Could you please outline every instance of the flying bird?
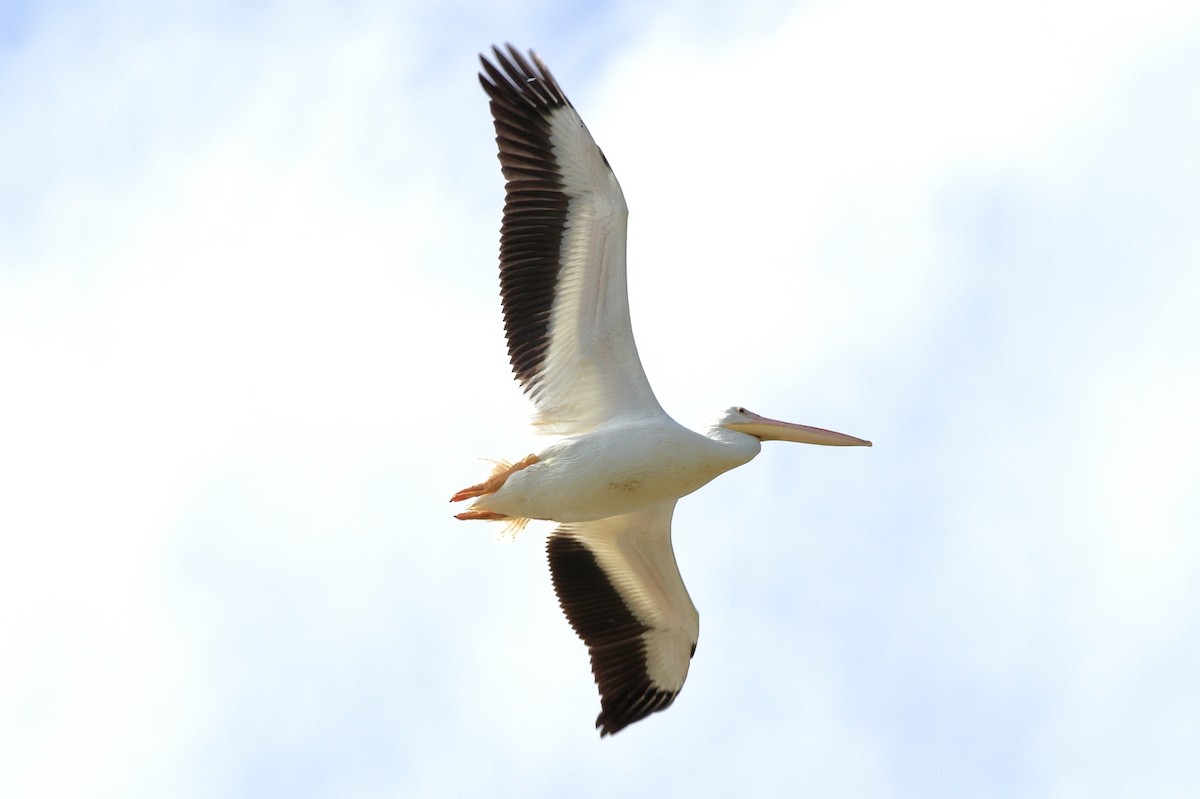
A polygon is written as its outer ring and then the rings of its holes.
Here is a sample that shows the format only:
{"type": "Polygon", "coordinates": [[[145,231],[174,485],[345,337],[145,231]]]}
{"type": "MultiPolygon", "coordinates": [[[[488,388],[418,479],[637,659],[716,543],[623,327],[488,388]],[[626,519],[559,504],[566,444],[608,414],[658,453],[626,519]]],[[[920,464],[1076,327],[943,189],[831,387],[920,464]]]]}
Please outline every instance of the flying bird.
{"type": "Polygon", "coordinates": [[[500,284],[508,351],[515,376],[535,405],[534,425],[558,438],[551,445],[512,464],[499,464],[487,480],[455,493],[451,502],[474,500],[458,519],[498,520],[519,526],[531,518],[558,522],[546,549],[555,592],[570,624],[587,647],[602,706],[596,724],[602,738],[669,706],[682,688],[698,639],[699,617],[679,573],[671,543],[671,520],[677,500],[759,454],[762,441],[774,440],[837,446],[871,446],[871,442],[836,432],[766,418],[739,406],[728,409],[703,435],[683,427],[664,412],[648,383],[632,336],[626,285],[626,202],[611,166],[551,73],[531,50],[528,60],[510,44],[505,51],[493,46],[494,63],[481,55],[480,81],[489,98],[506,190],[500,245],[500,284]]]}

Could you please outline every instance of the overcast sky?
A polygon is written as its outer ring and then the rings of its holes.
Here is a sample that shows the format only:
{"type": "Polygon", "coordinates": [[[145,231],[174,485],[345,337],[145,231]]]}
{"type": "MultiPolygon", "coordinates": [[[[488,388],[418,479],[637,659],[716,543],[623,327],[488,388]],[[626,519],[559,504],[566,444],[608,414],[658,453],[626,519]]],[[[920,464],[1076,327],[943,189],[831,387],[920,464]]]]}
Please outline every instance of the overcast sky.
{"type": "Polygon", "coordinates": [[[0,668],[0,795],[48,797],[579,797],[604,796],[1183,797],[1200,784],[1200,19],[1193,2],[938,2],[548,3],[52,3],[0,3],[0,668]],[[758,459],[681,502],[674,521],[677,558],[702,622],[689,682],[672,708],[603,741],[591,726],[599,707],[586,656],[553,600],[539,527],[503,544],[489,525],[454,521],[448,497],[487,471],[486,457],[516,460],[541,445],[525,429],[528,410],[505,363],[495,259],[503,188],[475,55],[504,40],[539,51],[581,113],[620,177],[631,210],[629,277],[635,334],[658,398],[681,422],[699,424],[731,404],[872,439],[873,450],[767,445],[758,459]]]}

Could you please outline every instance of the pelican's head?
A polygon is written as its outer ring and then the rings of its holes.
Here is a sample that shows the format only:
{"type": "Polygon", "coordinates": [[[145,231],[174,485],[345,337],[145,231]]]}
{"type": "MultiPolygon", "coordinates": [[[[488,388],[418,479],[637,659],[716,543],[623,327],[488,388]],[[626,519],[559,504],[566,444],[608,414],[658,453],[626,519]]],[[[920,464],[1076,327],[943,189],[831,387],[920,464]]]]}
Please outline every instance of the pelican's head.
{"type": "Polygon", "coordinates": [[[812,444],[836,446],[872,446],[871,442],[848,435],[823,429],[780,421],[764,417],[750,411],[743,407],[734,407],[727,410],[718,423],[720,427],[753,436],[763,441],[778,440],[812,444]]]}

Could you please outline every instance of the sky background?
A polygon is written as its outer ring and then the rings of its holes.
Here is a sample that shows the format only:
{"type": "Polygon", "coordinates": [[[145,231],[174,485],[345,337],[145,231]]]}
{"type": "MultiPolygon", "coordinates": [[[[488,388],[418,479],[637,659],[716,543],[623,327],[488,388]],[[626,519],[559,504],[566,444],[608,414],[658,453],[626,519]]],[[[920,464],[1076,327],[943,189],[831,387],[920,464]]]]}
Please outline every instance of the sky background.
{"type": "Polygon", "coordinates": [[[1200,786],[1200,15],[1193,2],[747,2],[726,4],[613,2],[94,3],[0,2],[0,795],[42,797],[836,796],[841,797],[1181,797],[1200,786]],[[503,187],[475,54],[504,40],[539,51],[613,163],[631,207],[629,277],[634,326],[646,370],[665,408],[696,425],[732,404],[873,439],[869,451],[766,445],[760,458],[681,502],[674,521],[677,558],[702,622],[689,682],[673,708],[602,741],[591,726],[599,707],[586,656],[553,600],[539,527],[503,544],[489,525],[456,522],[447,498],[488,470],[481,457],[516,459],[541,446],[524,427],[529,411],[506,367],[495,261],[503,187]]]}

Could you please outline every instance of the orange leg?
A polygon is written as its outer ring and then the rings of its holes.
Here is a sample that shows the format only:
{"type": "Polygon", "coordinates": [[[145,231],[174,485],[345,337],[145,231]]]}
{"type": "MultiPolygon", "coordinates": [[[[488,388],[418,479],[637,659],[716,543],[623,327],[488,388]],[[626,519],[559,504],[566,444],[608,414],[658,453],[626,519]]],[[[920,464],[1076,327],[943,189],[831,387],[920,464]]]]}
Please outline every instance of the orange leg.
{"type": "Polygon", "coordinates": [[[488,511],[480,511],[468,510],[455,515],[455,519],[466,520],[504,520],[510,517],[496,512],[488,511]]]}
{"type": "MultiPolygon", "coordinates": [[[[456,502],[488,494],[494,493],[500,489],[510,475],[539,461],[536,455],[530,455],[517,463],[510,466],[502,466],[496,469],[486,481],[459,491],[452,497],[451,502],[456,502]]],[[[499,515],[488,516],[459,514],[457,518],[506,518],[499,515]]],[[[487,513],[485,512],[467,512],[471,513],[487,513]]]]}

